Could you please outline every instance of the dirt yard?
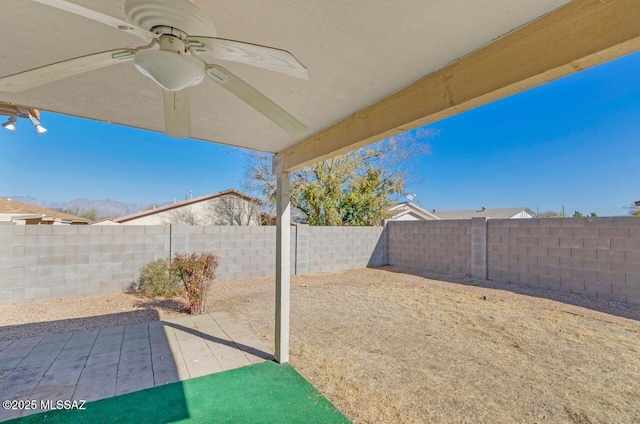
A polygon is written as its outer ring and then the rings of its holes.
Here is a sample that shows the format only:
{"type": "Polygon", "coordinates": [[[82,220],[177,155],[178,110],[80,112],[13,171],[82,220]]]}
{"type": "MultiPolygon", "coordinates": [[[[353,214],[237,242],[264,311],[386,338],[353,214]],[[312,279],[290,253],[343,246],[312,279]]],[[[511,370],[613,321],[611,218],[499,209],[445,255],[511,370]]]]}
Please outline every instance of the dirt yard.
{"type": "MultiPolygon", "coordinates": [[[[356,423],[640,423],[640,308],[566,294],[558,294],[506,284],[485,288],[471,286],[472,280],[459,280],[467,284],[438,281],[404,273],[399,269],[387,267],[295,278],[292,282],[291,363],[344,413],[356,423]],[[566,303],[531,296],[556,297],[566,303]],[[618,315],[596,312],[592,309],[608,310],[618,315]],[[572,304],[588,305],[589,309],[572,304]]],[[[273,347],[274,287],[270,280],[221,283],[216,288],[217,306],[228,311],[273,347]]]]}
{"type": "MultiPolygon", "coordinates": [[[[355,423],[640,423],[640,308],[574,295],[466,279],[441,281],[442,276],[412,275],[405,270],[389,267],[293,278],[292,287],[291,363],[355,423]]],[[[68,301],[0,306],[0,340],[85,328],[101,328],[135,321],[161,319],[178,315],[176,301],[143,301],[134,296],[122,294],[68,301]]],[[[216,282],[210,310],[227,310],[273,348],[274,286],[273,279],[216,282]]]]}

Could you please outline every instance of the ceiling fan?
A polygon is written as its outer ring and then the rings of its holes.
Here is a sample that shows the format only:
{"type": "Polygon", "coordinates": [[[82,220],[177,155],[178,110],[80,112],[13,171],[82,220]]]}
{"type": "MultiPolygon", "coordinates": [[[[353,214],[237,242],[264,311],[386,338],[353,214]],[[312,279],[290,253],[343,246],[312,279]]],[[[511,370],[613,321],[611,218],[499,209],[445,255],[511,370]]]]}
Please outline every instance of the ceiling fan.
{"type": "Polygon", "coordinates": [[[307,131],[307,127],[290,114],[250,85],[220,65],[208,63],[205,59],[210,58],[241,63],[308,80],[307,70],[292,54],[284,50],[216,37],[215,27],[205,14],[188,0],[124,0],[125,21],[65,0],[32,0],[46,5],[99,22],[118,30],[138,36],[149,44],[136,48],[126,48],[101,52],[55,63],[0,78],[0,91],[18,92],[83,73],[133,60],[136,68],[163,88],[166,133],[173,137],[190,137],[190,112],[188,88],[200,84],[207,77],[245,102],[293,136],[303,136],[307,131]]]}

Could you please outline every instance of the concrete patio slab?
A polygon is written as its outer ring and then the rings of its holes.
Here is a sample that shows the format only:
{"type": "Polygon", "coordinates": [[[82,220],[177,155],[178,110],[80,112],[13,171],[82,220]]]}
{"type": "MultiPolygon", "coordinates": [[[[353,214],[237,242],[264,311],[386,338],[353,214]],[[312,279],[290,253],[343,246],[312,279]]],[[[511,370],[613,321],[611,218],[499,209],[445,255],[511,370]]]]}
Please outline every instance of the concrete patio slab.
{"type": "Polygon", "coordinates": [[[96,400],[250,365],[272,359],[272,355],[260,340],[224,311],[211,314],[104,329],[50,335],[0,343],[0,375],[6,376],[0,383],[0,400],[36,400],[36,409],[0,409],[0,421],[43,411],[47,400],[96,400]]]}

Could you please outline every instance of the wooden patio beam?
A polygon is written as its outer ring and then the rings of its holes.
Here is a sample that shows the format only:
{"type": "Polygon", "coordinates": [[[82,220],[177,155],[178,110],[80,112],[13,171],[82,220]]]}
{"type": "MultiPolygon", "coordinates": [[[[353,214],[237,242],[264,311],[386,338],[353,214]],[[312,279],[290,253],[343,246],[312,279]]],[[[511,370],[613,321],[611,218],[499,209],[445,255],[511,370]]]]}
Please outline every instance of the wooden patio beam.
{"type": "Polygon", "coordinates": [[[291,171],[386,138],[445,118],[622,56],[640,49],[640,0],[576,0],[507,35],[471,54],[354,114],[326,129],[276,154],[284,171],[291,171]]]}

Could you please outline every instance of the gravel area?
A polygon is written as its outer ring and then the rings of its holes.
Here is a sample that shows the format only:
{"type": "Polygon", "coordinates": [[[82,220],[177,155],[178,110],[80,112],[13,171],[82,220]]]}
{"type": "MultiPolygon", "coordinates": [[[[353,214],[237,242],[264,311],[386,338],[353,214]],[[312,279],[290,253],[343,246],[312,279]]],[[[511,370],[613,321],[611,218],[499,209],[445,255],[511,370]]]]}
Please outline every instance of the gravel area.
{"type": "MultiPolygon", "coordinates": [[[[292,282],[291,363],[355,423],[515,423],[639,423],[640,415],[640,308],[605,300],[514,285],[409,271],[392,267],[293,277],[292,282]]],[[[0,306],[0,340],[157,320],[182,315],[175,300],[148,301],[127,293],[98,297],[40,303],[0,306]]],[[[272,348],[274,327],[274,281],[270,279],[216,282],[209,310],[226,310],[272,348]]]]}

